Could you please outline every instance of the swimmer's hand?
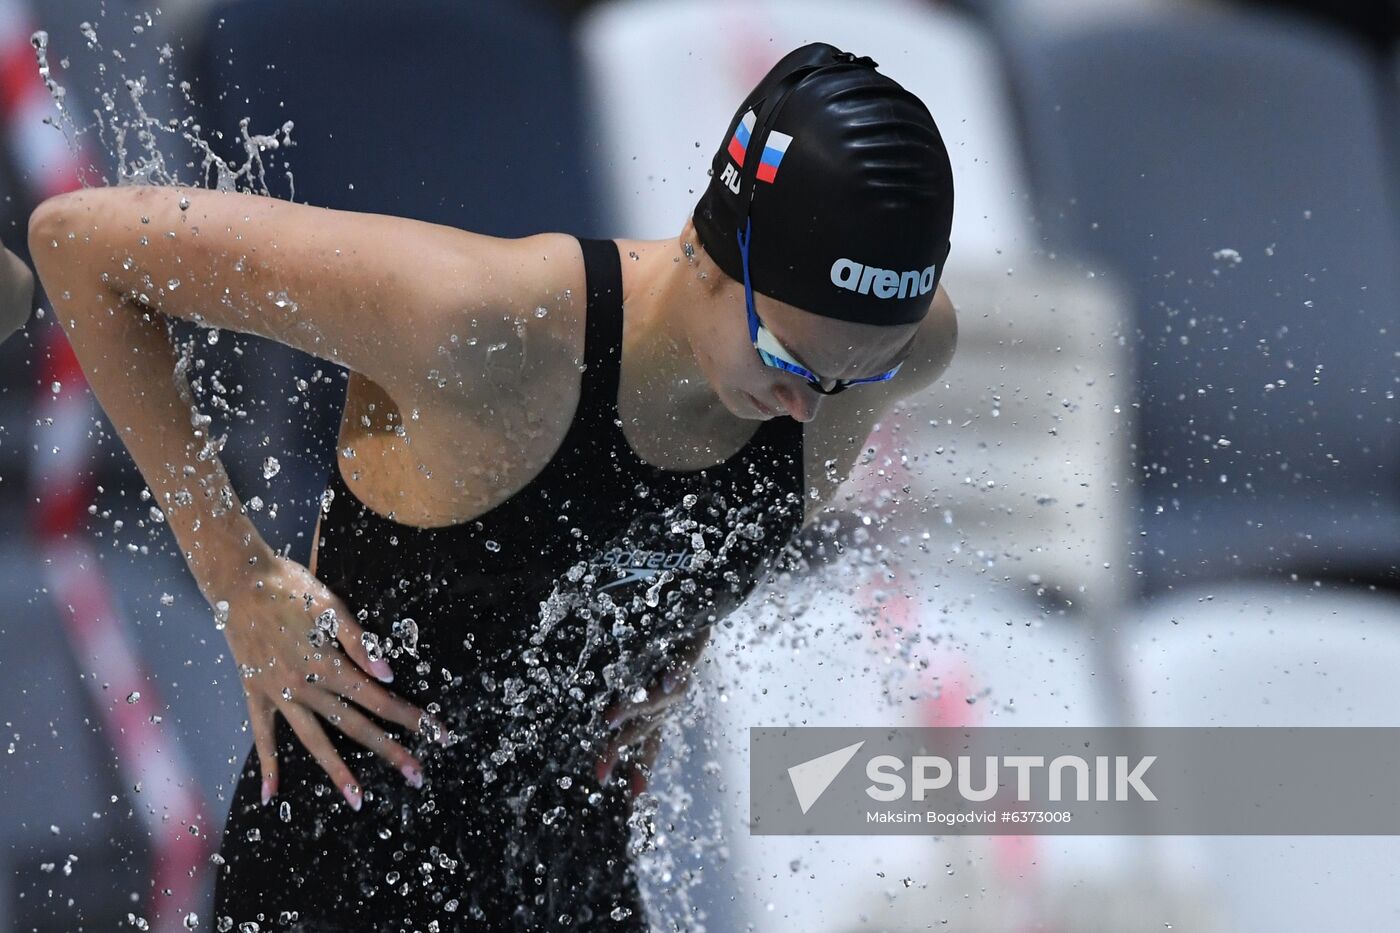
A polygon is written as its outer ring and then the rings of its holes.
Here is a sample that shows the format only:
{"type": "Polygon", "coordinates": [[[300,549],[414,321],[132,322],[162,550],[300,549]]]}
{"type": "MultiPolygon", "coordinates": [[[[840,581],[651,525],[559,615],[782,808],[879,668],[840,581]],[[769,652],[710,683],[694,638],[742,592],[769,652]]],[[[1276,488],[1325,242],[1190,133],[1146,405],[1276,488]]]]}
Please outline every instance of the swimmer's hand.
{"type": "Polygon", "coordinates": [[[26,324],[31,313],[34,289],[34,277],[27,265],[10,250],[0,247],[0,343],[4,343],[7,339],[26,324]]]}
{"type": "Polygon", "coordinates": [[[606,785],[620,759],[627,757],[628,786],[633,798],[644,791],[661,745],[661,728],[667,711],[684,696],[690,682],[692,670],[698,662],[710,637],[711,630],[708,626],[694,639],[674,653],[674,659],[664,672],[648,685],[646,700],[615,703],[604,711],[605,721],[616,731],[595,767],[599,783],[606,785]]]}
{"type": "Polygon", "coordinates": [[[431,716],[379,685],[393,679],[388,665],[383,659],[371,660],[362,638],[363,632],[344,603],[301,564],[273,553],[270,565],[256,576],[261,588],[251,581],[234,587],[222,599],[228,603],[225,634],[242,675],[262,777],[262,797],[265,804],[277,792],[278,766],[275,744],[275,716],[279,711],[354,809],[359,810],[362,798],[357,780],[336,751],[318,719],[318,715],[396,767],[414,787],[422,785],[422,767],[413,755],[354,705],[414,732],[431,716]]]}

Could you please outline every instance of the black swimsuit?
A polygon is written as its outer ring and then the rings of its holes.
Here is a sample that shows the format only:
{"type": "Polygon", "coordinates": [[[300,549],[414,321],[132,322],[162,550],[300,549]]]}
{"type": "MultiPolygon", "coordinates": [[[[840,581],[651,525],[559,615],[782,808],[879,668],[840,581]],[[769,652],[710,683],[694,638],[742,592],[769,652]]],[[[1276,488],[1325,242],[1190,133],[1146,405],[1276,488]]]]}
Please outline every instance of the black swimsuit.
{"type": "Polygon", "coordinates": [[[619,776],[601,788],[593,767],[609,735],[600,712],[610,703],[652,681],[679,644],[734,609],[787,551],[802,518],[802,425],[787,416],[764,421],[748,444],[723,463],[697,472],[664,470],[640,461],[623,434],[617,408],[622,323],[620,259],[615,241],[581,239],[588,292],[584,370],[576,415],[556,455],[527,486],[480,518],[441,528],[417,528],[374,513],[356,499],[333,464],[318,553],[318,576],[378,639],[396,674],[390,689],[438,715],[453,737],[447,748],[386,724],[424,764],[425,785],[415,790],[395,769],[332,726],[325,730],[361,784],[365,803],[353,812],[283,718],[278,716],[279,793],[262,807],[256,752],[247,755],[223,835],[215,893],[214,924],[257,922],[261,930],[647,930],[632,862],[631,802],[619,776]]]}

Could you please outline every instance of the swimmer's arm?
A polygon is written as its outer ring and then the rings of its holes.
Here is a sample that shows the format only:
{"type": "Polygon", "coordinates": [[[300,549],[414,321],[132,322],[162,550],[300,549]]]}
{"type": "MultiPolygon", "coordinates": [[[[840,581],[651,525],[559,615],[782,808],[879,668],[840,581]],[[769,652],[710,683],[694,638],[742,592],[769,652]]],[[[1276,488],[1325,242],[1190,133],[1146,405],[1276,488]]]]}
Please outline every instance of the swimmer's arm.
{"type": "Polygon", "coordinates": [[[323,209],[267,197],[180,187],[131,186],[82,190],[48,200],[35,211],[30,223],[32,248],[51,299],[71,291],[88,304],[96,293],[127,296],[126,306],[267,338],[350,368],[379,384],[402,406],[415,405],[426,396],[437,402],[455,391],[476,397],[486,347],[516,340],[516,322],[502,312],[503,297],[525,272],[512,264],[501,240],[448,227],[389,216],[323,209]]]}
{"type": "Polygon", "coordinates": [[[10,336],[25,325],[31,315],[33,295],[33,276],[29,269],[19,257],[0,245],[0,343],[4,343],[10,336]]]}
{"type": "Polygon", "coordinates": [[[201,591],[210,604],[227,597],[270,564],[273,554],[243,509],[216,451],[210,448],[206,429],[195,423],[196,410],[183,372],[177,371],[177,358],[164,319],[99,285],[96,268],[50,247],[53,234],[43,223],[31,225],[31,249],[39,276],[50,292],[53,307],[93,393],[145,479],[154,498],[152,504],[160,508],[201,591]]]}
{"type": "Polygon", "coordinates": [[[806,440],[804,455],[805,494],[804,526],[811,526],[831,507],[838,488],[849,476],[876,422],[891,417],[898,417],[900,408],[909,406],[944,373],[956,349],[957,331],[956,311],[941,284],[933,302],[897,375],[889,381],[855,387],[833,398],[804,432],[806,440]]]}

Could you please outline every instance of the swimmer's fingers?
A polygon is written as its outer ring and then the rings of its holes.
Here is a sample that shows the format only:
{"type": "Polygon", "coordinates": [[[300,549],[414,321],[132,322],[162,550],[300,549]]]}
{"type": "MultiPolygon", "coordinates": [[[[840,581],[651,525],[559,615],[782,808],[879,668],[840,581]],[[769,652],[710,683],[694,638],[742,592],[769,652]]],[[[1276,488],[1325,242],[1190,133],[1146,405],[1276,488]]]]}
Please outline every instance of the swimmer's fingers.
{"type": "Polygon", "coordinates": [[[633,758],[629,778],[629,790],[634,798],[646,789],[662,744],[661,729],[656,729],[647,735],[639,751],[633,758]]]}
{"type": "Polygon", "coordinates": [[[383,719],[397,724],[412,732],[420,731],[425,717],[438,725],[438,735],[446,735],[440,724],[418,707],[359,673],[342,667],[338,674],[332,676],[329,687],[342,696],[358,704],[383,719]]]}
{"type": "Polygon", "coordinates": [[[690,683],[691,667],[673,661],[673,664],[647,686],[644,700],[617,701],[604,710],[604,720],[612,729],[639,716],[654,716],[663,712],[684,697],[690,683]]]}
{"type": "Polygon", "coordinates": [[[713,626],[707,626],[694,636],[674,653],[675,660],[673,667],[680,669],[688,669],[693,667],[699,660],[710,639],[713,626]]]}
{"type": "Polygon", "coordinates": [[[664,708],[685,692],[688,687],[694,671],[700,661],[711,635],[712,627],[706,627],[688,641],[674,650],[671,660],[649,692],[648,703],[657,709],[664,708]],[[657,697],[657,688],[661,695],[657,697]]]}
{"type": "MultiPolygon", "coordinates": [[[[389,664],[382,658],[371,659],[370,652],[365,633],[361,626],[352,619],[344,607],[338,605],[336,636],[343,650],[363,671],[385,683],[393,682],[393,674],[389,664]]],[[[370,644],[374,643],[376,637],[370,636],[370,644]]]]}
{"type": "Polygon", "coordinates": [[[400,772],[411,785],[417,787],[422,787],[422,767],[415,757],[387,733],[342,698],[325,691],[311,691],[302,698],[304,702],[341,731],[387,761],[400,772]]]}
{"type": "Polygon", "coordinates": [[[357,780],[336,751],[330,740],[312,712],[306,707],[295,702],[288,701],[280,706],[281,711],[297,736],[343,794],[352,808],[358,811],[361,807],[362,797],[357,780]]]}
{"type": "Polygon", "coordinates": [[[608,706],[603,713],[604,720],[610,729],[619,729],[637,720],[650,718],[671,705],[679,697],[676,693],[665,694],[659,678],[647,688],[646,699],[641,701],[632,700],[618,701],[608,706]]]}
{"type": "Polygon", "coordinates": [[[711,628],[707,627],[687,641],[677,646],[672,652],[672,658],[665,668],[647,685],[645,699],[614,702],[604,710],[603,716],[609,727],[614,728],[638,716],[648,716],[660,713],[680,699],[688,688],[694,668],[699,661],[710,638],[711,628]]]}
{"type": "Polygon", "coordinates": [[[601,784],[606,784],[622,756],[623,750],[629,746],[636,745],[659,729],[661,719],[651,716],[639,716],[620,728],[617,734],[613,736],[595,765],[597,776],[601,784]]]}
{"type": "Polygon", "coordinates": [[[275,742],[275,727],[276,707],[260,694],[248,693],[248,704],[250,715],[250,727],[253,732],[261,776],[261,798],[264,805],[277,793],[278,781],[278,766],[275,742]]]}

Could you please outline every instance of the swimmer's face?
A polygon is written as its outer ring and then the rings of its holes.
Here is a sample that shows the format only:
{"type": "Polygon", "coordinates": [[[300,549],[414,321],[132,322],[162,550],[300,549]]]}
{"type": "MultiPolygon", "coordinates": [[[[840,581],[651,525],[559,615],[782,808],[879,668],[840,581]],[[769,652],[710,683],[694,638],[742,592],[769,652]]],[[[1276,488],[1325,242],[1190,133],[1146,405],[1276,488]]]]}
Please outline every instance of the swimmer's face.
{"type": "MultiPolygon", "coordinates": [[[[692,232],[686,241],[695,244],[695,265],[720,286],[706,290],[705,306],[688,308],[684,319],[698,363],[722,402],[736,416],[761,420],[785,414],[805,423],[816,416],[824,396],[802,377],[767,365],[759,357],[750,339],[744,286],[728,278],[706,255],[692,232]]],[[[792,356],[794,361],[825,379],[854,379],[882,374],[908,357],[920,324],[882,326],[843,321],[817,315],[755,292],[755,309],[762,323],[792,356]]],[[[856,385],[847,391],[860,392],[870,387],[856,385]]]]}

